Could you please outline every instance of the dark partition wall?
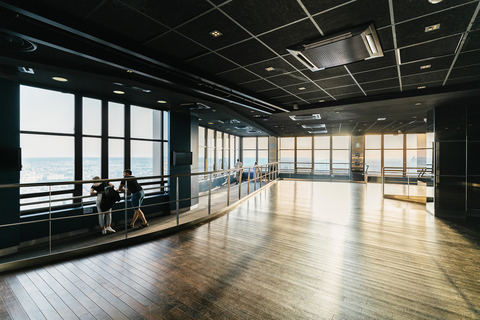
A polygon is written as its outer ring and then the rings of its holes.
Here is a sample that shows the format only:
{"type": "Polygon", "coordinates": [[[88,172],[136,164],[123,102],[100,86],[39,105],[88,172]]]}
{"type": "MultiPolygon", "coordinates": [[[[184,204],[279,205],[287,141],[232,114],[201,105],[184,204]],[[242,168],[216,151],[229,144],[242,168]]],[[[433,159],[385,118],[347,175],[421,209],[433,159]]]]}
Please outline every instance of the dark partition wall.
{"type": "Polygon", "coordinates": [[[434,114],[436,150],[435,155],[435,216],[463,219],[475,219],[480,213],[480,106],[478,99],[458,100],[455,107],[450,106],[435,108],[434,114]]]}
{"type": "MultiPolygon", "coordinates": [[[[0,184],[14,184],[19,183],[20,177],[20,130],[19,83],[0,78],[0,109],[1,113],[0,120],[0,146],[2,161],[2,165],[0,168],[0,184]]],[[[6,224],[19,222],[19,193],[18,189],[2,189],[0,192],[0,224],[6,224]]],[[[20,235],[17,227],[0,228],[0,250],[6,250],[19,244],[20,235]]]]}

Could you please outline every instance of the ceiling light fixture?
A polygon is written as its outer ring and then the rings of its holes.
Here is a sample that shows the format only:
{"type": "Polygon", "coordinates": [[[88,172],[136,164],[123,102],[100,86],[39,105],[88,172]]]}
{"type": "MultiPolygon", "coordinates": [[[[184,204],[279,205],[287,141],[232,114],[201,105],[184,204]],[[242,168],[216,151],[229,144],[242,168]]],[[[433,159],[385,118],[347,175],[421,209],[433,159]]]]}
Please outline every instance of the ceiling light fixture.
{"type": "Polygon", "coordinates": [[[325,100],[319,100],[319,102],[325,102],[325,100]]]}
{"type": "Polygon", "coordinates": [[[272,67],[269,67],[265,68],[265,70],[271,72],[269,71],[273,71],[276,70],[272,67]]]}
{"type": "Polygon", "coordinates": [[[53,80],[61,82],[67,82],[68,80],[68,79],[60,77],[52,77],[53,80]]]}
{"type": "Polygon", "coordinates": [[[432,4],[437,4],[443,1],[444,0],[427,0],[432,4]]]}
{"type": "Polygon", "coordinates": [[[162,100],[158,100],[157,103],[163,104],[168,103],[166,101],[162,100]]]}
{"type": "Polygon", "coordinates": [[[428,32],[440,29],[440,24],[436,24],[434,25],[433,25],[425,27],[425,32],[428,32]]]}
{"type": "Polygon", "coordinates": [[[133,73],[133,71],[131,70],[127,70],[127,73],[133,73]]]}
{"type": "Polygon", "coordinates": [[[423,103],[417,103],[414,105],[418,106],[422,104],[423,103]]]}
{"type": "Polygon", "coordinates": [[[424,65],[419,67],[421,68],[419,69],[426,69],[431,68],[431,65],[424,65]]]}
{"type": "Polygon", "coordinates": [[[297,89],[301,90],[305,90],[307,88],[303,87],[301,87],[297,89]]]}
{"type": "Polygon", "coordinates": [[[223,35],[220,31],[216,30],[214,30],[209,33],[209,34],[214,37],[216,38],[222,35],[223,35]]]}
{"type": "Polygon", "coordinates": [[[386,118],[378,118],[377,121],[382,121],[386,120],[386,118]]]}
{"type": "Polygon", "coordinates": [[[424,89],[427,87],[425,86],[420,86],[416,89],[424,89]]]}
{"type": "Polygon", "coordinates": [[[112,92],[116,93],[114,94],[125,94],[125,92],[116,90],[112,92]]]}

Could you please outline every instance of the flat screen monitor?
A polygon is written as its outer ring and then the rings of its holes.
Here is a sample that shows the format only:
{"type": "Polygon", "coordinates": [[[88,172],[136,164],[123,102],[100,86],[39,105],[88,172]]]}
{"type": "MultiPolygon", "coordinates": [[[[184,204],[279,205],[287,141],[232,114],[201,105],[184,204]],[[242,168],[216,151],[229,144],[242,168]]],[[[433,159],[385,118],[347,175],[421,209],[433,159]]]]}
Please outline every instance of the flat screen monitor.
{"type": "Polygon", "coordinates": [[[184,165],[192,165],[192,152],[187,152],[173,151],[172,162],[173,166],[184,165]]]}

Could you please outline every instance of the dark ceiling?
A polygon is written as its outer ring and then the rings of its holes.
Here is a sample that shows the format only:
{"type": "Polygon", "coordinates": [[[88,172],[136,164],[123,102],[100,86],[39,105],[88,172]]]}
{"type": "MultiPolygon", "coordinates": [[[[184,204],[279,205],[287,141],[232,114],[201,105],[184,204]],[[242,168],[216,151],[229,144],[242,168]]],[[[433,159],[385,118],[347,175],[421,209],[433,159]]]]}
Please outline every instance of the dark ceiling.
{"type": "Polygon", "coordinates": [[[355,1],[319,0],[81,0],[13,0],[0,2],[0,76],[16,79],[22,83],[69,91],[157,108],[192,112],[200,118],[200,125],[243,136],[300,136],[309,135],[303,124],[325,124],[328,134],[405,133],[426,132],[425,112],[432,107],[453,105],[457,98],[480,95],[480,44],[479,1],[445,0],[435,5],[426,0],[359,0],[355,1]],[[385,56],[312,72],[287,52],[286,48],[313,39],[318,39],[370,22],[374,24],[385,56]],[[289,116],[320,114],[320,120],[294,121],[289,116]],[[66,77],[68,82],[54,82],[52,76],[66,77]],[[29,51],[27,39],[36,46],[36,50],[29,51]],[[427,33],[426,28],[437,24],[441,26],[427,33]],[[219,31],[222,36],[212,37],[211,31],[219,31]],[[114,94],[115,89],[126,93],[121,96],[114,94]],[[230,123],[233,118],[241,123],[230,123]],[[159,100],[168,102],[160,105],[159,100]]]}

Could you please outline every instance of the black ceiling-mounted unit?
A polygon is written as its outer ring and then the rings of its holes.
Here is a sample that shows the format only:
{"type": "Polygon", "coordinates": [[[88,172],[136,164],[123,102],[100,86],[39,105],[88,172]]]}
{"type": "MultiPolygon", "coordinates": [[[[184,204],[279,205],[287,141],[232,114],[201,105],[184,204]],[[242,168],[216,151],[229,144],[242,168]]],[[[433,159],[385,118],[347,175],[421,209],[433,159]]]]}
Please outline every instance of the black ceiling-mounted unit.
{"type": "Polygon", "coordinates": [[[301,44],[287,48],[288,51],[303,64],[312,71],[317,71],[332,67],[339,66],[354,62],[383,56],[383,52],[373,23],[359,26],[347,31],[339,33],[310,42],[301,44]]]}

